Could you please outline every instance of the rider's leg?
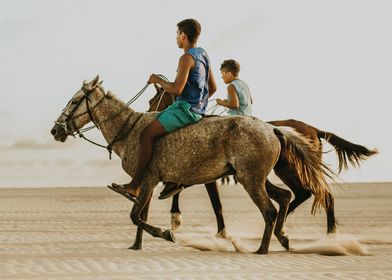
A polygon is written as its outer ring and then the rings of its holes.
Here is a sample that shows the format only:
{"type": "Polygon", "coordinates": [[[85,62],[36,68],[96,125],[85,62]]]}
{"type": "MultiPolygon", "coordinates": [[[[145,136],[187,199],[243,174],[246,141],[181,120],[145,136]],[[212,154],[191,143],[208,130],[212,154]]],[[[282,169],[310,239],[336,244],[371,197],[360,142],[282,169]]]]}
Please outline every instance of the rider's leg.
{"type": "Polygon", "coordinates": [[[133,196],[137,196],[140,190],[139,188],[145,172],[152,158],[154,145],[155,141],[167,133],[159,121],[155,119],[148,125],[143,130],[140,136],[140,143],[138,160],[136,169],[135,174],[131,182],[125,185],[127,192],[133,196]]]}

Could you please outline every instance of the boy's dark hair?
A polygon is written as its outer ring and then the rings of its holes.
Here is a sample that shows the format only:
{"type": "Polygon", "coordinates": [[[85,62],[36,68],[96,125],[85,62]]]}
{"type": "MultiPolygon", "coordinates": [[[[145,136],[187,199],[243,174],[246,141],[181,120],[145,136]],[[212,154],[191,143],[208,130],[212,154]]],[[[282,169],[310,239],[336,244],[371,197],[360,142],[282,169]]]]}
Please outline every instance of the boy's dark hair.
{"type": "Polygon", "coordinates": [[[178,23],[177,26],[179,31],[185,33],[188,39],[191,44],[196,43],[199,36],[201,32],[201,26],[200,24],[197,20],[193,19],[185,19],[178,23]]]}
{"type": "Polygon", "coordinates": [[[228,59],[230,60],[224,60],[222,64],[221,65],[220,70],[224,70],[227,72],[228,72],[232,73],[235,77],[238,76],[238,75],[240,71],[240,64],[236,61],[232,59],[228,59]]]}

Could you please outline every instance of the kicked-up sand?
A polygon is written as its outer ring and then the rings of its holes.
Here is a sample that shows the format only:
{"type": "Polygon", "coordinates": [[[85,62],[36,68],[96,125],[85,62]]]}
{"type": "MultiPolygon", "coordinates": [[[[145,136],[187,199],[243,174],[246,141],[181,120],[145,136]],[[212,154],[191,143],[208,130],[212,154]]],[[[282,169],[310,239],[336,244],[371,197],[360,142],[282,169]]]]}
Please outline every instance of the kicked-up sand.
{"type": "MultiPolygon", "coordinates": [[[[132,206],[126,199],[104,187],[68,188],[0,189],[0,279],[205,279],[392,279],[392,183],[367,183],[363,184],[344,184],[331,187],[335,197],[336,215],[338,222],[338,233],[333,236],[326,236],[326,214],[320,211],[314,217],[310,213],[312,199],[303,204],[288,218],[285,229],[290,239],[291,251],[286,252],[272,236],[269,255],[250,254],[259,247],[264,226],[262,216],[240,185],[220,186],[227,230],[232,239],[215,238],[216,222],[206,191],[201,185],[185,190],[179,198],[183,221],[179,229],[175,231],[177,242],[173,243],[144,234],[143,250],[135,251],[126,249],[134,242],[136,228],[129,219],[129,213],[132,206]]],[[[165,229],[170,227],[170,211],[171,199],[161,201],[156,198],[162,188],[157,186],[150,209],[149,222],[165,229]]]]}

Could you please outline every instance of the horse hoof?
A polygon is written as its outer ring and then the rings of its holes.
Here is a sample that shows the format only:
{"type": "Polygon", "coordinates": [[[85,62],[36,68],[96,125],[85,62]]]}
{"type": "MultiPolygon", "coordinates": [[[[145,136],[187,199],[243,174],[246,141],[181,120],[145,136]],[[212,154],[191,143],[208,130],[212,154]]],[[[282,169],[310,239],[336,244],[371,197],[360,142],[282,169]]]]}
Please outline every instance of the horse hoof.
{"type": "Polygon", "coordinates": [[[269,251],[259,250],[255,252],[254,253],[254,254],[261,255],[266,255],[268,252],[269,251]]]}
{"type": "Polygon", "coordinates": [[[170,230],[166,230],[163,234],[163,238],[168,241],[170,241],[174,243],[175,243],[176,240],[174,235],[172,231],[170,230]]]}
{"type": "Polygon", "coordinates": [[[260,248],[260,249],[253,253],[255,254],[264,255],[268,253],[268,249],[264,249],[260,248]]]}
{"type": "Polygon", "coordinates": [[[285,236],[284,236],[280,238],[279,241],[282,246],[288,251],[289,251],[289,239],[285,236]]]}
{"type": "Polygon", "coordinates": [[[223,239],[229,238],[230,240],[231,236],[227,233],[226,229],[224,229],[220,231],[214,236],[217,238],[225,238],[223,239]]]}
{"type": "Polygon", "coordinates": [[[127,249],[134,250],[141,250],[142,248],[142,246],[138,244],[133,244],[132,246],[127,249]]]}
{"type": "Polygon", "coordinates": [[[171,229],[174,230],[178,229],[181,224],[182,220],[182,215],[179,213],[171,213],[171,229]]]}

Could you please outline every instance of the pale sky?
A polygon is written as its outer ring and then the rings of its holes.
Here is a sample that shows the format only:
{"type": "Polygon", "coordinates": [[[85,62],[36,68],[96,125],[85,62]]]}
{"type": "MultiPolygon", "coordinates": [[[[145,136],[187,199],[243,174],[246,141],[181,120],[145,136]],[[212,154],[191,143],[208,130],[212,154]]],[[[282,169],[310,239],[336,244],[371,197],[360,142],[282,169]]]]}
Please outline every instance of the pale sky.
{"type": "MultiPolygon", "coordinates": [[[[0,0],[0,187],[61,186],[97,186],[130,180],[122,170],[117,158],[109,162],[107,152],[80,139],[69,139],[67,143],[55,143],[50,133],[50,129],[63,108],[85,79],[92,79],[97,73],[104,81],[103,85],[126,102],[144,86],[151,73],[161,73],[173,80],[181,50],[176,47],[176,22],[191,17],[196,19],[203,25],[199,43],[209,53],[218,85],[217,98],[226,97],[226,87],[220,78],[219,65],[225,59],[234,58],[241,63],[240,77],[249,84],[254,100],[253,115],[265,121],[292,118],[306,122],[320,129],[330,131],[352,142],[379,149],[380,153],[364,162],[359,170],[353,168],[341,174],[341,182],[392,181],[390,162],[392,155],[391,141],[392,73],[392,1],[313,1],[195,1],[190,4],[186,1],[68,1],[38,0],[34,1],[0,0]]],[[[154,91],[151,87],[134,105],[134,110],[145,111],[154,91]]],[[[336,155],[332,152],[325,156],[328,163],[337,167],[336,155]]],[[[98,132],[91,136],[98,141],[104,141],[98,132]]],[[[325,150],[332,150],[331,146],[325,145],[325,150]]]]}

